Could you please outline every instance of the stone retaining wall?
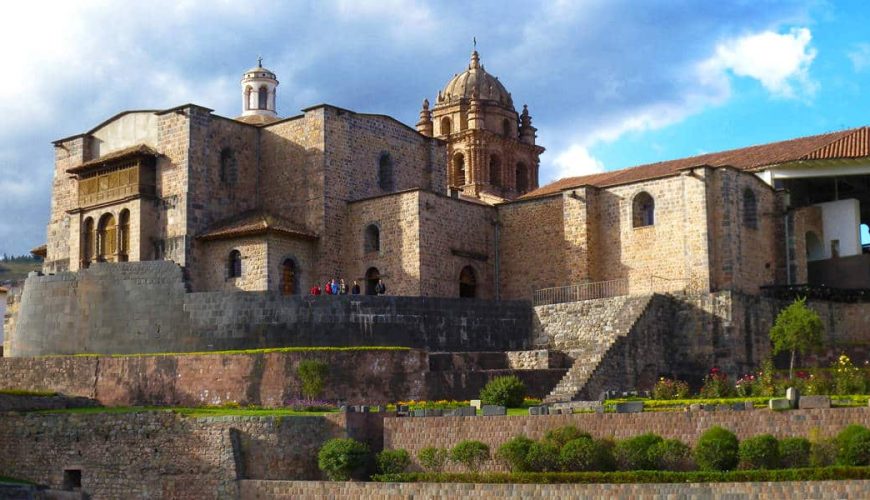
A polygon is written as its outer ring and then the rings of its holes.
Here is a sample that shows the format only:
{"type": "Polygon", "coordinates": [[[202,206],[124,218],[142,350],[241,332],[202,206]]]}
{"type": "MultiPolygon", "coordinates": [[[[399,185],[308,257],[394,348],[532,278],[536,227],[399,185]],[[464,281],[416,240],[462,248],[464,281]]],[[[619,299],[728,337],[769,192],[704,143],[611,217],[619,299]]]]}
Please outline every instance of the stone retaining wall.
{"type": "MultiPolygon", "coordinates": [[[[451,447],[462,440],[473,439],[487,443],[493,452],[503,443],[516,435],[523,434],[532,439],[541,439],[548,430],[567,425],[573,425],[597,437],[627,438],[647,432],[654,432],[666,438],[675,438],[693,446],[702,432],[715,425],[730,429],[741,439],[768,432],[776,437],[809,436],[814,433],[821,437],[832,436],[851,423],[870,425],[870,408],[860,408],[801,410],[775,412],[760,409],[744,411],[717,411],[653,412],[630,414],[579,414],[536,416],[411,418],[392,419],[384,422],[384,447],[388,449],[408,449],[416,465],[416,453],[426,446],[451,447]]],[[[485,466],[485,470],[505,470],[502,465],[490,460],[485,466]]]]}
{"type": "Polygon", "coordinates": [[[6,321],[9,327],[8,356],[34,356],[52,354],[182,352],[292,346],[355,346],[378,345],[414,347],[435,351],[500,351],[526,349],[530,342],[531,310],[529,302],[386,296],[283,296],[276,292],[217,292],[187,293],[181,267],[169,261],[97,264],[78,272],[29,277],[25,283],[18,310],[6,321]]]}
{"type": "Polygon", "coordinates": [[[701,484],[475,484],[437,483],[378,483],[299,481],[270,481],[246,480],[240,482],[240,498],[244,500],[346,498],[377,498],[382,500],[416,498],[473,498],[477,499],[528,498],[688,498],[723,499],[746,498],[778,500],[788,498],[813,499],[842,498],[867,498],[870,494],[870,480],[732,483],[701,484]]]}

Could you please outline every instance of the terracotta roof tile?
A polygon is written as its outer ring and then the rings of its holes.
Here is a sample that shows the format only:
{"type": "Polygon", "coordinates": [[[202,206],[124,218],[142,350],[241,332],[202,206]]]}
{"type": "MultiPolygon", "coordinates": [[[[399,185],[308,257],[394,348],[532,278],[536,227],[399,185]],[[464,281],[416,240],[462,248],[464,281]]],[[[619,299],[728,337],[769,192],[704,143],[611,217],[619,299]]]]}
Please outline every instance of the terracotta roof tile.
{"type": "Polygon", "coordinates": [[[47,256],[47,244],[42,244],[30,250],[30,253],[34,255],[40,256],[44,258],[47,256]]]}
{"type": "Polygon", "coordinates": [[[643,165],[625,169],[584,176],[563,178],[524,195],[520,199],[535,198],[586,185],[598,187],[606,187],[648,180],[673,175],[683,169],[700,166],[721,167],[729,166],[750,171],[773,165],[794,161],[809,160],[860,158],[870,156],[870,128],[863,127],[847,130],[789,140],[685,158],[643,165]]]}
{"type": "Polygon", "coordinates": [[[252,210],[215,223],[197,237],[203,240],[212,240],[264,234],[268,232],[276,232],[290,236],[313,240],[319,238],[315,233],[300,225],[281,217],[262,210],[252,210]]]}

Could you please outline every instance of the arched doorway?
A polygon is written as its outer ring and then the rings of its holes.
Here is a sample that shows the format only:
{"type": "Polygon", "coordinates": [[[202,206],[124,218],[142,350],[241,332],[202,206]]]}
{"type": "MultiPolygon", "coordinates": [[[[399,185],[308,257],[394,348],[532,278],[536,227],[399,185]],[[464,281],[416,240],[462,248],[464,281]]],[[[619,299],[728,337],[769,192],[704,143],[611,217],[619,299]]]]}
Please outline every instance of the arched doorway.
{"type": "Polygon", "coordinates": [[[99,222],[98,231],[98,252],[97,261],[102,261],[115,262],[117,254],[117,227],[114,215],[107,213],[102,216],[99,222]]]}
{"type": "Polygon", "coordinates": [[[462,298],[476,298],[476,277],[474,269],[470,266],[466,266],[460,271],[459,282],[459,296],[462,298]]]}
{"type": "Polygon", "coordinates": [[[366,271],[365,276],[365,295],[376,295],[376,286],[380,278],[380,274],[378,268],[372,267],[366,271]]]}
{"type": "Polygon", "coordinates": [[[299,288],[297,284],[297,271],[295,262],[291,259],[287,257],[284,261],[281,267],[281,291],[282,295],[294,295],[299,293],[299,288]]]}
{"type": "Polygon", "coordinates": [[[465,185],[467,181],[466,180],[465,161],[464,156],[461,152],[455,154],[453,158],[453,185],[457,187],[461,187],[465,185]]]}

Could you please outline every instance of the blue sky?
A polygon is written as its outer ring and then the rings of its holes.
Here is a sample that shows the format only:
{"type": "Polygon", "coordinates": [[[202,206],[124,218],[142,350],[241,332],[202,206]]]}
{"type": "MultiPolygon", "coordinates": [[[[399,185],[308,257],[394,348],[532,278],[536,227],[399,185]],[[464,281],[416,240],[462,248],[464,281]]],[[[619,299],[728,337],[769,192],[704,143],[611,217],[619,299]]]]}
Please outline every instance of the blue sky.
{"type": "Polygon", "coordinates": [[[506,85],[518,106],[527,102],[543,147],[541,183],[554,179],[870,124],[870,7],[865,2],[691,1],[679,0],[515,2],[495,1],[460,2],[384,1],[217,2],[201,0],[124,3],[105,1],[5,3],[2,17],[13,21],[0,32],[0,183],[0,252],[20,254],[45,241],[53,166],[52,140],[85,131],[123,109],[165,108],[192,101],[227,116],[239,115],[239,77],[262,54],[265,65],[278,74],[278,113],[287,117],[310,105],[325,102],[363,112],[385,113],[413,126],[424,96],[431,100],[452,75],[467,66],[472,37],[477,37],[482,63],[506,85]]]}

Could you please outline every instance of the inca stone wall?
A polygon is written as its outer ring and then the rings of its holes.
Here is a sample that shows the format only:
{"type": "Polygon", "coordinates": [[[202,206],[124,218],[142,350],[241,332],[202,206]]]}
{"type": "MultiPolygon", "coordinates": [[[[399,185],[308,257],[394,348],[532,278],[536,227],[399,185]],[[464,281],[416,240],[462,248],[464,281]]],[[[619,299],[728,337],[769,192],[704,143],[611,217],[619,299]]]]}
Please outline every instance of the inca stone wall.
{"type": "MultiPolygon", "coordinates": [[[[806,437],[816,433],[821,437],[831,437],[850,424],[870,425],[870,407],[837,409],[799,410],[779,412],[763,409],[740,411],[714,411],[652,412],[628,414],[606,413],[575,414],[538,416],[409,418],[388,419],[384,423],[384,449],[404,449],[409,452],[417,469],[416,454],[420,449],[430,446],[449,448],[466,439],[480,440],[495,450],[504,442],[520,434],[536,440],[543,438],[548,430],[567,425],[573,425],[597,438],[611,438],[622,439],[648,432],[656,433],[665,438],[675,438],[693,446],[702,432],[717,424],[732,431],[741,439],[761,434],[769,433],[779,438],[795,436],[806,437]]],[[[505,465],[491,459],[482,469],[491,471],[506,471],[505,465]]]]}
{"type": "Polygon", "coordinates": [[[369,421],[382,419],[382,415],[336,414],[320,417],[228,417],[198,418],[184,417],[168,411],[153,411],[129,414],[54,414],[4,415],[0,422],[0,439],[5,451],[0,456],[0,469],[6,475],[58,488],[63,487],[64,469],[81,470],[82,490],[94,498],[238,498],[237,479],[322,479],[317,466],[316,453],[324,441],[333,437],[350,437],[371,441],[369,421]]]}
{"type": "Polygon", "coordinates": [[[305,296],[287,297],[271,292],[226,292],[186,293],[181,268],[167,260],[140,263],[96,264],[79,272],[27,278],[17,316],[9,321],[14,324],[8,354],[12,356],[31,356],[47,354],[180,352],[288,346],[355,346],[378,345],[416,347],[436,351],[522,350],[528,347],[532,311],[526,302],[497,302],[439,298],[347,296],[305,296]]]}
{"type": "Polygon", "coordinates": [[[721,499],[748,498],[777,500],[784,498],[867,498],[870,494],[870,481],[860,480],[787,482],[764,482],[700,484],[696,483],[680,484],[496,484],[462,483],[380,483],[301,481],[272,481],[246,480],[239,483],[241,498],[248,500],[343,498],[377,498],[386,500],[416,498],[461,498],[492,499],[515,498],[519,499],[538,498],[690,498],[721,499]]]}
{"type": "Polygon", "coordinates": [[[297,365],[304,360],[319,360],[328,364],[329,373],[320,397],[332,401],[340,400],[355,404],[384,404],[401,400],[434,399],[429,395],[440,396],[452,388],[430,381],[428,356],[424,352],[413,350],[362,350],[358,351],[325,351],[222,354],[170,355],[117,357],[89,356],[58,356],[34,358],[0,358],[0,389],[57,392],[65,395],[90,398],[108,406],[155,405],[197,406],[231,404],[282,407],[290,400],[302,398],[301,384],[296,375],[297,365]]]}

